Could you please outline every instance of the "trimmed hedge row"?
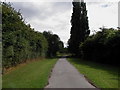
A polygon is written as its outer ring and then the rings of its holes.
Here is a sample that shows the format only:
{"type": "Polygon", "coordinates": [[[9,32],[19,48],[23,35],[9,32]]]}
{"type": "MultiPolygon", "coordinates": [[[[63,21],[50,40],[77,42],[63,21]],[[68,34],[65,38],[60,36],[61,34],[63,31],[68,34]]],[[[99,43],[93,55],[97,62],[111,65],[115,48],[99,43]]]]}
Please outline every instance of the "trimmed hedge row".
{"type": "Polygon", "coordinates": [[[3,47],[2,62],[3,68],[6,68],[17,65],[18,64],[24,62],[26,62],[26,60],[43,56],[46,56],[47,49],[48,47],[48,43],[46,39],[42,33],[34,31],[35,30],[31,28],[29,24],[27,26],[26,24],[22,17],[21,13],[17,11],[13,8],[12,8],[10,4],[2,3],[2,23],[3,21],[2,28],[2,49],[3,47]]]}
{"type": "Polygon", "coordinates": [[[103,28],[102,31],[97,32],[96,34],[88,37],[80,46],[80,50],[81,52],[79,53],[82,53],[82,56],[84,59],[98,62],[110,64],[118,65],[118,64],[120,57],[120,52],[119,54],[120,46],[120,30],[116,30],[111,28],[109,29],[103,28]]]}

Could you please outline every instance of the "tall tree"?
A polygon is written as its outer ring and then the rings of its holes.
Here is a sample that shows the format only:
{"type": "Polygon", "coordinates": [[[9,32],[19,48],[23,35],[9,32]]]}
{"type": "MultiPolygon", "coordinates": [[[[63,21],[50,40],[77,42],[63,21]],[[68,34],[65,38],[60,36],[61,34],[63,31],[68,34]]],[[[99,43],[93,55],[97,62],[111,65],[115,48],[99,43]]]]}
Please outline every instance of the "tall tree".
{"type": "Polygon", "coordinates": [[[68,42],[69,46],[68,45],[69,51],[73,54],[74,54],[78,56],[79,54],[79,47],[80,45],[85,39],[89,34],[90,32],[88,24],[88,20],[86,7],[86,3],[83,3],[85,2],[81,0],[81,3],[79,0],[75,0],[72,2],[73,6],[73,11],[72,15],[71,24],[72,25],[70,34],[71,34],[70,38],[68,42]]]}

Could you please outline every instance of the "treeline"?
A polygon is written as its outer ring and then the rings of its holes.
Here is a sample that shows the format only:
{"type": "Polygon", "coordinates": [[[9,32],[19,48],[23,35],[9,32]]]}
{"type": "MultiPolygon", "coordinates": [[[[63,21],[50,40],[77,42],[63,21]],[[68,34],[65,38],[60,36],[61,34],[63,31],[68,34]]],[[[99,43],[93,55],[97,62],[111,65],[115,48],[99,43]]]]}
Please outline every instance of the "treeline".
{"type": "Polygon", "coordinates": [[[60,44],[63,43],[59,38],[58,35],[47,32],[42,33],[35,31],[31,28],[30,24],[26,24],[20,12],[15,10],[11,5],[6,3],[2,3],[2,37],[2,47],[3,51],[2,58],[2,64],[3,68],[7,68],[13,66],[14,66],[20,63],[26,62],[26,60],[34,59],[35,58],[49,56],[49,57],[54,56],[55,56],[58,50],[65,46],[60,47],[59,43],[57,42],[61,42],[60,44]],[[46,36],[46,34],[47,33],[51,36],[46,36]],[[51,42],[52,42],[53,45],[51,45],[51,42]],[[51,41],[49,41],[50,39],[51,41]],[[51,46],[51,50],[50,48],[51,46]],[[54,46],[55,45],[57,46],[54,46]],[[53,51],[55,52],[52,52],[53,51]]]}
{"type": "Polygon", "coordinates": [[[84,58],[86,60],[94,61],[102,63],[117,65],[118,65],[120,57],[120,52],[119,54],[120,46],[120,30],[117,30],[116,28],[116,30],[112,28],[108,29],[106,28],[102,28],[101,31],[99,31],[95,34],[91,36],[88,37],[80,46],[80,51],[82,58],[84,58]]]}
{"type": "Polygon", "coordinates": [[[61,39],[57,36],[59,35],[53,34],[52,33],[52,32],[47,31],[49,32],[44,31],[43,34],[47,40],[48,41],[48,45],[47,56],[50,57],[55,57],[56,56],[58,51],[61,53],[62,53],[64,46],[63,42],[59,40],[61,39]]]}
{"type": "Polygon", "coordinates": [[[71,33],[70,39],[68,41],[68,49],[72,56],[77,57],[83,58],[84,60],[95,61],[100,63],[104,63],[109,64],[118,65],[118,62],[120,58],[120,52],[119,54],[120,46],[120,28],[116,29],[110,28],[101,28],[101,31],[98,31],[96,34],[89,36],[90,32],[88,22],[87,12],[86,7],[86,3],[82,2],[77,2],[73,1],[73,11],[71,21],[71,26],[72,24],[70,35],[71,33]]]}

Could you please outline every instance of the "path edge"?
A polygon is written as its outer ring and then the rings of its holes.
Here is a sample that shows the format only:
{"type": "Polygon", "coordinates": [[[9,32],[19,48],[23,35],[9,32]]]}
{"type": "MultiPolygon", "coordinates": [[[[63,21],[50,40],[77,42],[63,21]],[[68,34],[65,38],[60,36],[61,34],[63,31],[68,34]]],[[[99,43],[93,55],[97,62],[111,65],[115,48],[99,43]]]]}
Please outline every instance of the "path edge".
{"type": "Polygon", "coordinates": [[[97,86],[89,79],[88,78],[88,77],[81,73],[79,71],[72,63],[67,60],[67,57],[66,59],[67,61],[76,68],[79,73],[83,75],[83,76],[88,82],[89,83],[97,89],[102,90],[97,86]]]}
{"type": "Polygon", "coordinates": [[[50,79],[54,68],[56,64],[59,59],[58,59],[54,65],[53,65],[49,75],[48,77],[48,81],[44,88],[48,88],[49,83],[49,79],[50,79]]]}

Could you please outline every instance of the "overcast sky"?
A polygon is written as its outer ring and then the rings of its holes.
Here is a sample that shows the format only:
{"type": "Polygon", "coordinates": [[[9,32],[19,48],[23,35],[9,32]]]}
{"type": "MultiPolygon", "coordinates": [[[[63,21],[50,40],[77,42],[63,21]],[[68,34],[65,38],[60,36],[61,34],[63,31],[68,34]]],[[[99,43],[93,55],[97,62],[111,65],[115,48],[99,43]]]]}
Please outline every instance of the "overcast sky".
{"type": "MultiPolygon", "coordinates": [[[[25,20],[28,24],[31,24],[32,28],[33,28],[37,31],[38,31],[42,32],[46,30],[47,31],[51,31],[55,34],[58,34],[60,38],[64,43],[66,45],[67,42],[70,37],[70,35],[71,23],[70,23],[72,12],[72,5],[71,1],[69,2],[37,2],[33,1],[25,2],[12,2],[12,6],[17,10],[21,9],[20,10],[25,20]]],[[[95,33],[94,32],[94,30],[98,31],[100,27],[104,26],[108,28],[114,28],[118,27],[118,2],[116,1],[112,2],[108,2],[111,0],[104,0],[101,2],[87,2],[87,6],[89,23],[89,29],[91,30],[91,34],[95,33]]],[[[100,0],[95,0],[98,1],[100,0]]]]}

